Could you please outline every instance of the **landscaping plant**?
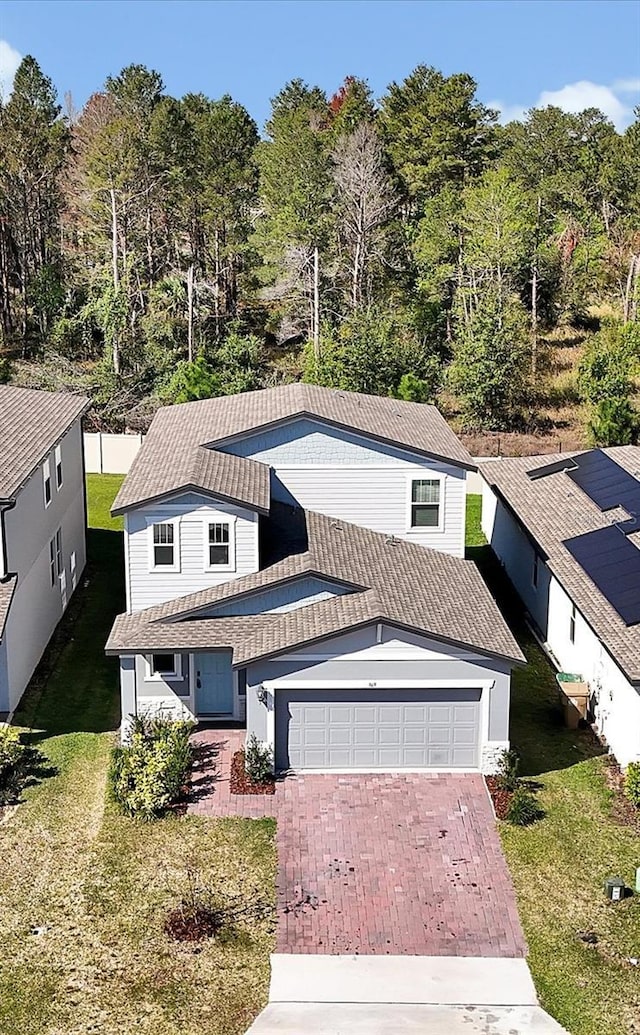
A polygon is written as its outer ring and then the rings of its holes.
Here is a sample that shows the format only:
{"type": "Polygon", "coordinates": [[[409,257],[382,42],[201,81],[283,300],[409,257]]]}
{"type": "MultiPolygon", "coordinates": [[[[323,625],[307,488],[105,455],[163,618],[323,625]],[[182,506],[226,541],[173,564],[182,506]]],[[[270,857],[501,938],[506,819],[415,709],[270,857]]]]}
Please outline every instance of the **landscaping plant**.
{"type": "Polygon", "coordinates": [[[520,760],[516,751],[512,749],[502,751],[498,764],[499,766],[496,781],[499,789],[512,792],[517,789],[519,781],[519,776],[520,760]]]}
{"type": "Polygon", "coordinates": [[[522,786],[518,786],[515,790],[511,799],[506,816],[507,821],[513,825],[522,826],[527,826],[535,822],[543,816],[543,812],[532,793],[522,786]]]}
{"type": "Polygon", "coordinates": [[[258,741],[256,735],[252,733],[246,744],[245,763],[246,770],[252,780],[256,783],[263,783],[271,779],[273,774],[273,767],[272,752],[270,748],[258,741]]]}
{"type": "Polygon", "coordinates": [[[11,726],[2,725],[0,729],[0,806],[5,805],[18,798],[27,780],[33,759],[33,749],[21,742],[19,731],[11,726]]]}
{"type": "Polygon", "coordinates": [[[625,793],[630,802],[637,808],[640,809],[640,762],[631,762],[627,767],[625,774],[625,793]]]}
{"type": "Polygon", "coordinates": [[[143,717],[133,717],[128,745],[114,749],[110,774],[110,780],[113,797],[121,809],[129,815],[147,820],[156,818],[161,815],[180,798],[189,774],[193,758],[190,735],[195,726],[192,722],[178,721],[161,717],[143,717]]]}

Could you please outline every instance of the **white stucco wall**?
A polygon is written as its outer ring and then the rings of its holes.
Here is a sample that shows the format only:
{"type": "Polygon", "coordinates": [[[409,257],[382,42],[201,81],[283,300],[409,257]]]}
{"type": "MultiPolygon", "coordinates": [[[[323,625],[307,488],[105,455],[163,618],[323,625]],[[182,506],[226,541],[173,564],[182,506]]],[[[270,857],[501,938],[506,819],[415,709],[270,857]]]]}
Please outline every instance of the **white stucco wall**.
{"type": "Polygon", "coordinates": [[[570,621],[573,601],[544,564],[539,564],[538,587],[534,588],[531,580],[534,552],[533,546],[516,521],[485,482],[483,489],[483,531],[532,617],[559,669],[580,674],[589,685],[592,693],[591,703],[597,729],[604,738],[621,766],[640,759],[640,695],[609,654],[580,611],[576,609],[575,641],[570,640],[570,621]]]}

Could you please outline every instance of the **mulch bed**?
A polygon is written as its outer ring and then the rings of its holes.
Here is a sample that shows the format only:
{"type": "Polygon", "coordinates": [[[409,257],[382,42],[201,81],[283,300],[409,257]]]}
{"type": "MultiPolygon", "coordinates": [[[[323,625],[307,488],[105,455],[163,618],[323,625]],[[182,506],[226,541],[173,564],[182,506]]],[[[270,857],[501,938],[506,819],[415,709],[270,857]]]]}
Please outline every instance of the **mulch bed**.
{"type": "Polygon", "coordinates": [[[509,808],[510,802],[514,792],[504,790],[500,788],[498,779],[494,776],[485,776],[484,778],[491,797],[497,818],[503,820],[505,819],[509,808]]]}
{"type": "Polygon", "coordinates": [[[251,795],[272,795],[275,791],[275,782],[273,778],[261,783],[254,782],[245,770],[245,753],[242,749],[234,753],[231,764],[230,781],[230,790],[232,794],[251,795]]]}

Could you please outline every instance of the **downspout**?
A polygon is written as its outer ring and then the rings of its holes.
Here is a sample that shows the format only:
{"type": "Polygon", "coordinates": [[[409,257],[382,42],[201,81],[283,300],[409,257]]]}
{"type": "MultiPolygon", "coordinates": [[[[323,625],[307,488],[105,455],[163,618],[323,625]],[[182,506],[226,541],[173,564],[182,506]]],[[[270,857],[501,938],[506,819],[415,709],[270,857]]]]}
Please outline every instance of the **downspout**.
{"type": "Polygon", "coordinates": [[[8,559],[6,529],[4,517],[5,513],[13,509],[16,505],[16,499],[0,500],[0,540],[2,548],[0,552],[0,583],[6,583],[10,578],[8,559]]]}

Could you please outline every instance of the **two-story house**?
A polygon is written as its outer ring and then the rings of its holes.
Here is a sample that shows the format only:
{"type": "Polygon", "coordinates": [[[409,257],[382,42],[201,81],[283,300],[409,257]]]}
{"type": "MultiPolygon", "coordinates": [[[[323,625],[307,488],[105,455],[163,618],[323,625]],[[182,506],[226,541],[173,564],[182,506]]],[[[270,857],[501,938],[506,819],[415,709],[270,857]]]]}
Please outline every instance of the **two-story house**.
{"type": "Polygon", "coordinates": [[[10,713],[16,707],[77,584],[85,565],[85,540],[86,512],[81,420],[89,400],[69,394],[44,392],[0,385],[0,713],[10,713]]]}
{"type": "Polygon", "coordinates": [[[266,390],[161,409],[114,503],[113,514],[124,514],[127,612],[117,618],[106,649],[120,658],[124,731],[127,716],[152,709],[206,720],[237,719],[273,749],[276,769],[491,768],[508,739],[510,671],[523,658],[473,563],[464,560],[465,477],[474,464],[435,407],[296,384],[266,390]]]}

